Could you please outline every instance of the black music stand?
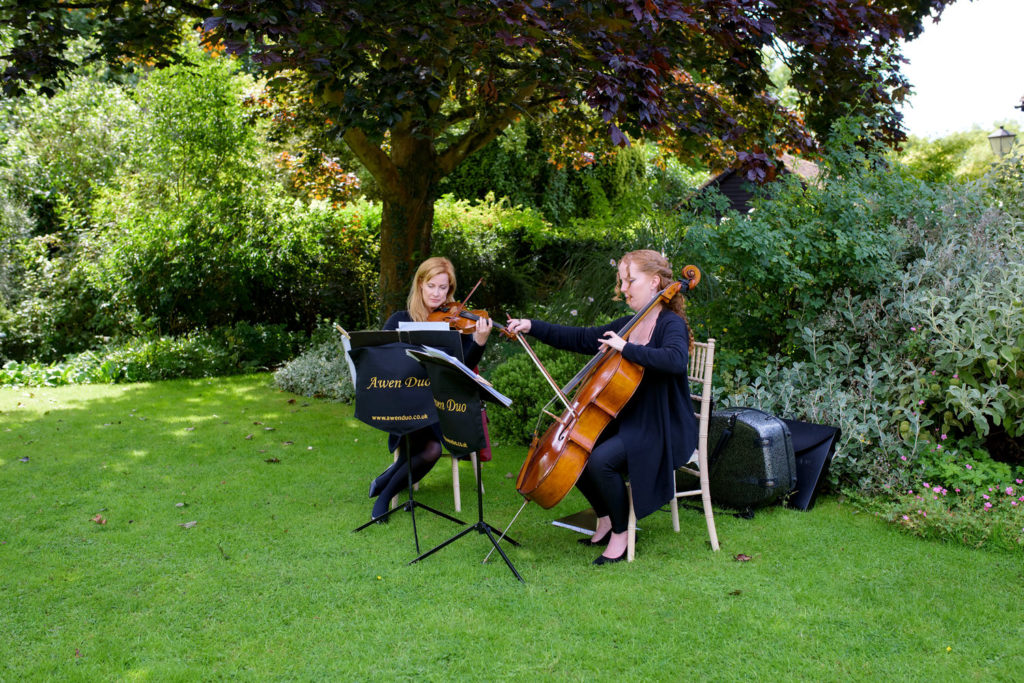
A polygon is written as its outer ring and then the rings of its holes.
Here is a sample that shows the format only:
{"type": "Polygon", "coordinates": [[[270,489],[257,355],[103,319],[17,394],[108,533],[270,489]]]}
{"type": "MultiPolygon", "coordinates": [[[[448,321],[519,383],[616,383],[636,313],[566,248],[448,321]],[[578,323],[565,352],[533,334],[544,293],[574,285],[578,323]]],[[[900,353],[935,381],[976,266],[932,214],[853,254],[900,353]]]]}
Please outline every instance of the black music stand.
{"type": "MultiPolygon", "coordinates": [[[[407,351],[425,344],[443,347],[461,356],[461,341],[457,332],[447,331],[395,331],[352,332],[350,356],[356,366],[356,419],[398,438],[398,458],[410,459],[408,434],[438,421],[428,376],[422,365],[407,355],[407,351]]],[[[420,552],[415,512],[417,507],[462,525],[467,523],[415,500],[411,468],[408,468],[408,498],[406,502],[356,528],[352,532],[358,532],[398,511],[411,512],[416,552],[420,552]]]]}
{"type": "MultiPolygon", "coordinates": [[[[480,450],[486,443],[481,417],[481,398],[509,407],[511,400],[498,392],[488,383],[457,359],[438,349],[428,347],[421,350],[409,350],[407,354],[422,364],[430,379],[430,386],[442,432],[444,444],[453,454],[467,455],[480,450]]],[[[475,458],[478,521],[411,561],[410,565],[427,557],[473,531],[486,535],[518,580],[524,581],[501,547],[495,535],[502,536],[501,532],[483,520],[483,489],[479,458],[475,458]]],[[[517,547],[518,542],[505,535],[504,539],[517,547]]]]}

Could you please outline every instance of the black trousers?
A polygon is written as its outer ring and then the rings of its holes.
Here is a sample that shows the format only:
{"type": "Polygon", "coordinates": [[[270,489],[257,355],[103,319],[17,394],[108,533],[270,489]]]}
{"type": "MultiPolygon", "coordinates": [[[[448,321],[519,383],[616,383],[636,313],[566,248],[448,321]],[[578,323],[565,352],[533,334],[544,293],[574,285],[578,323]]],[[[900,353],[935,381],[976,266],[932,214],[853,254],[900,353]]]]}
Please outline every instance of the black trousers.
{"type": "Polygon", "coordinates": [[[576,485],[598,515],[610,517],[613,532],[620,534],[628,530],[628,495],[625,482],[628,469],[625,445],[619,435],[615,434],[597,444],[591,453],[586,465],[576,485]]]}

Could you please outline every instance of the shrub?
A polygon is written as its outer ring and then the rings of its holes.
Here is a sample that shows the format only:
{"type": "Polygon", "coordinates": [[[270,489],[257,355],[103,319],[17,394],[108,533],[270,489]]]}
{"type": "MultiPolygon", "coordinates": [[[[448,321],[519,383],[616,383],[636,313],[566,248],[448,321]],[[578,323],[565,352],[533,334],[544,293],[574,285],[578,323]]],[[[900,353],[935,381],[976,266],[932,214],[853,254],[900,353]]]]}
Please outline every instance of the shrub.
{"type": "Polygon", "coordinates": [[[961,543],[973,547],[985,546],[1010,551],[1024,551],[1024,478],[1015,478],[1010,485],[1005,478],[999,485],[951,489],[925,480],[879,506],[887,520],[917,536],[961,543]]]}
{"type": "Polygon", "coordinates": [[[69,356],[59,363],[22,362],[8,361],[0,371],[0,386],[56,386],[70,384],[141,382],[177,378],[206,377],[255,372],[270,369],[292,355],[301,335],[287,331],[283,326],[256,326],[240,323],[234,326],[191,333],[178,338],[162,337],[135,340],[69,356]]]}
{"type": "Polygon", "coordinates": [[[984,540],[1001,534],[1011,546],[1020,541],[1011,528],[1022,528],[1018,511],[1009,509],[1002,519],[983,504],[987,489],[1002,490],[1021,475],[1022,337],[1021,303],[1024,299],[1024,240],[1015,218],[988,206],[980,185],[943,194],[928,221],[915,222],[906,234],[920,245],[919,255],[897,277],[868,293],[839,292],[818,318],[800,327],[791,356],[773,355],[763,368],[751,373],[739,369],[721,374],[724,405],[751,405],[772,413],[840,427],[843,431],[830,472],[831,482],[864,500],[888,501],[885,513],[917,533],[984,540]],[[931,511],[934,529],[920,531],[931,522],[908,509],[918,501],[904,492],[918,489],[922,480],[958,495],[941,503],[946,512],[931,511]],[[995,431],[1016,450],[997,453],[990,439],[995,431]],[[993,455],[1010,463],[992,462],[993,455]]]}
{"type": "MultiPolygon", "coordinates": [[[[552,389],[527,354],[523,352],[513,355],[491,372],[491,381],[504,394],[512,399],[512,405],[506,409],[488,411],[490,435],[495,442],[528,445],[541,417],[541,410],[554,396],[552,389]]],[[[558,350],[540,343],[531,345],[538,357],[558,384],[563,387],[588,360],[580,355],[558,350]]],[[[557,401],[549,410],[559,415],[565,408],[557,401]]]]}
{"type": "Polygon", "coordinates": [[[335,335],[335,339],[324,339],[313,344],[297,357],[290,361],[274,373],[275,384],[280,389],[304,396],[333,399],[338,401],[349,402],[354,399],[354,389],[351,379],[351,373],[341,341],[335,335]]]}
{"type": "Polygon", "coordinates": [[[52,98],[30,95],[5,102],[5,138],[0,144],[0,316],[4,333],[0,336],[0,358],[54,360],[94,345],[98,336],[114,336],[124,330],[126,319],[106,303],[105,298],[88,276],[86,264],[96,258],[87,238],[93,222],[88,210],[99,189],[112,178],[128,149],[128,134],[137,118],[137,109],[121,87],[76,75],[52,98]]]}

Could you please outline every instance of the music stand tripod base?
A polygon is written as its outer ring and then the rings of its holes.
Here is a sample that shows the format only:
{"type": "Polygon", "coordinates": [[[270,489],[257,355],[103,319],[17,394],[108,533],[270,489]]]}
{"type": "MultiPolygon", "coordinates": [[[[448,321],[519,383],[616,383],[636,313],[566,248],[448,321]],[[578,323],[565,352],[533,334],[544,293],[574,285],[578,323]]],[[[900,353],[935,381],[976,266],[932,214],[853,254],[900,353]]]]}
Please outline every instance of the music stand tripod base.
{"type": "MultiPolygon", "coordinates": [[[[410,512],[413,526],[415,548],[417,553],[421,553],[418,537],[415,509],[420,508],[456,523],[465,526],[467,523],[421,502],[416,501],[413,493],[414,489],[411,468],[407,466],[408,478],[408,499],[403,503],[389,510],[381,516],[374,518],[354,529],[353,533],[358,532],[373,524],[386,520],[395,512],[404,511],[410,512]]],[[[409,460],[408,435],[403,435],[399,442],[400,457],[409,460]]]]}
{"type": "MultiPolygon", "coordinates": [[[[474,530],[487,536],[493,546],[498,552],[516,578],[522,582],[525,582],[501,547],[494,534],[501,536],[501,532],[484,521],[483,516],[483,490],[479,457],[475,461],[477,489],[477,502],[478,518],[477,522],[470,526],[428,551],[410,561],[410,565],[433,554],[474,530]]],[[[504,540],[518,547],[520,543],[505,535],[504,540]]]]}

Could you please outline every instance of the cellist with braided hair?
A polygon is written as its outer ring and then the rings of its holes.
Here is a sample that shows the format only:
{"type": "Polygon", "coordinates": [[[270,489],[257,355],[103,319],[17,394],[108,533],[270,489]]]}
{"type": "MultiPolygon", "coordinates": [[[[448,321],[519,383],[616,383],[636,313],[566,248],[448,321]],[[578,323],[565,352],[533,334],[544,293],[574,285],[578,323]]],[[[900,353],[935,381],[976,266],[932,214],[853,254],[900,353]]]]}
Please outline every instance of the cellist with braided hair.
{"type": "MultiPolygon", "coordinates": [[[[511,333],[526,333],[557,348],[593,355],[607,347],[621,353],[622,358],[644,367],[643,376],[630,401],[602,432],[575,484],[597,513],[597,524],[592,537],[579,541],[604,550],[592,563],[600,565],[621,561],[626,558],[629,504],[624,477],[629,477],[637,518],[642,518],[671,500],[674,494],[674,470],[693,458],[697,447],[697,424],[690,397],[688,362],[693,339],[685,313],[685,300],[680,290],[667,304],[658,303],[624,339],[616,333],[629,320],[628,316],[598,327],[567,327],[535,319],[513,319],[506,326],[511,333]]],[[[617,264],[616,292],[633,311],[639,311],[674,280],[670,262],[654,250],[639,250],[626,253],[617,264]]]]}

